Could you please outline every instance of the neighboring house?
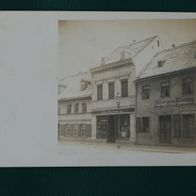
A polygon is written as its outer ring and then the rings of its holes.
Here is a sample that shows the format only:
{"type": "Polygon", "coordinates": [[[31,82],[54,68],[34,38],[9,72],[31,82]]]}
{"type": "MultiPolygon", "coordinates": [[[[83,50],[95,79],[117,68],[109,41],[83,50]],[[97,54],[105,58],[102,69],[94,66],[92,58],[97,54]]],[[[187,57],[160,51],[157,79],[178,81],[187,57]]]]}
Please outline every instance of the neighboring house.
{"type": "Polygon", "coordinates": [[[107,56],[102,58],[100,65],[91,69],[90,70],[92,77],[92,115],[92,122],[93,126],[96,131],[96,136],[95,134],[94,139],[101,140],[108,142],[115,142],[118,140],[122,140],[128,142],[134,143],[136,134],[135,131],[135,85],[133,81],[137,78],[136,77],[145,66],[147,61],[148,63],[155,54],[163,49],[158,36],[156,36],[137,42],[135,41],[128,45],[115,49],[112,53],[107,56]]]}
{"type": "Polygon", "coordinates": [[[138,76],[136,82],[136,102],[137,132],[136,136],[138,144],[157,145],[169,145],[192,146],[196,145],[196,41],[178,46],[173,46],[173,48],[157,53],[148,65],[142,71],[138,76]]]}
{"type": "Polygon", "coordinates": [[[58,106],[58,123],[59,137],[59,141],[67,138],[76,139],[91,139],[93,135],[92,130],[92,125],[91,108],[92,102],[91,98],[92,90],[91,77],[89,72],[86,72],[73,75],[59,81],[59,85],[58,106]]]}

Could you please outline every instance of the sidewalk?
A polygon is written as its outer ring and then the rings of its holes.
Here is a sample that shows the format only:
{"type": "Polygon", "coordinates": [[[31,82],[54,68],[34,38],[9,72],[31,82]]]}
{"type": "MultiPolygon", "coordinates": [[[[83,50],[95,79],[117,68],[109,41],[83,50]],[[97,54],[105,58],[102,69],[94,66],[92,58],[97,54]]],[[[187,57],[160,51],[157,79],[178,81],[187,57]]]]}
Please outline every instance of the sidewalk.
{"type": "Polygon", "coordinates": [[[115,143],[111,143],[87,141],[75,141],[67,140],[65,141],[60,141],[59,143],[60,145],[64,145],[85,146],[89,147],[87,146],[102,148],[113,148],[121,150],[126,149],[137,151],[155,152],[168,153],[196,153],[196,147],[188,147],[170,146],[153,146],[147,145],[149,146],[143,145],[125,144],[120,144],[120,148],[117,147],[119,146],[115,143]]]}

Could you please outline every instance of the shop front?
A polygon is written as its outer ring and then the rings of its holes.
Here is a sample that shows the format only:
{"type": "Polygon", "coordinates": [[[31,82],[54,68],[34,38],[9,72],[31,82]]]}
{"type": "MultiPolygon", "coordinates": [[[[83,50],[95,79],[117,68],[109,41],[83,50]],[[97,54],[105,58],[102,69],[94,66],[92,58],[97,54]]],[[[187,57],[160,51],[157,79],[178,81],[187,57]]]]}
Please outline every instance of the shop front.
{"type": "Polygon", "coordinates": [[[130,113],[127,112],[130,110],[119,110],[121,111],[115,110],[111,110],[113,111],[102,111],[96,112],[96,139],[102,139],[108,142],[109,143],[115,143],[118,141],[129,141],[130,139],[130,133],[131,129],[130,128],[130,113]]]}

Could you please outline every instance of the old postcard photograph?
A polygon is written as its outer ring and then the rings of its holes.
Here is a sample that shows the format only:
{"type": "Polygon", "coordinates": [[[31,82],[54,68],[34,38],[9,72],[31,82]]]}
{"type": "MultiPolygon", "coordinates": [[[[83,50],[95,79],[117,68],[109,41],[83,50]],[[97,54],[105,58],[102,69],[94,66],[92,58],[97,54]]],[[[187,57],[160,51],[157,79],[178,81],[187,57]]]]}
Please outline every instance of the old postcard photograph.
{"type": "Polygon", "coordinates": [[[85,12],[45,13],[8,13],[0,13],[0,29],[1,45],[2,103],[1,151],[0,166],[41,166],[115,166],[196,165],[196,15],[192,13],[108,13],[85,12]]]}

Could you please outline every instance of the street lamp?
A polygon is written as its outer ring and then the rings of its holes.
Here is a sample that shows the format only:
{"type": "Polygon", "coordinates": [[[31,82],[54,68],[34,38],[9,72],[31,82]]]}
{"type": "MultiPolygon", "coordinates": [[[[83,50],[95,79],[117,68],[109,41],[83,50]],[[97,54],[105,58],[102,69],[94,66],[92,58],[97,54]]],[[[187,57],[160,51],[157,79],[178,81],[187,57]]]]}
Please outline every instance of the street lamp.
{"type": "Polygon", "coordinates": [[[120,99],[121,97],[119,92],[117,92],[116,98],[116,102],[118,110],[118,124],[117,137],[118,141],[117,139],[117,148],[120,148],[119,135],[120,137],[120,122],[119,118],[120,108],[120,99]]]}

